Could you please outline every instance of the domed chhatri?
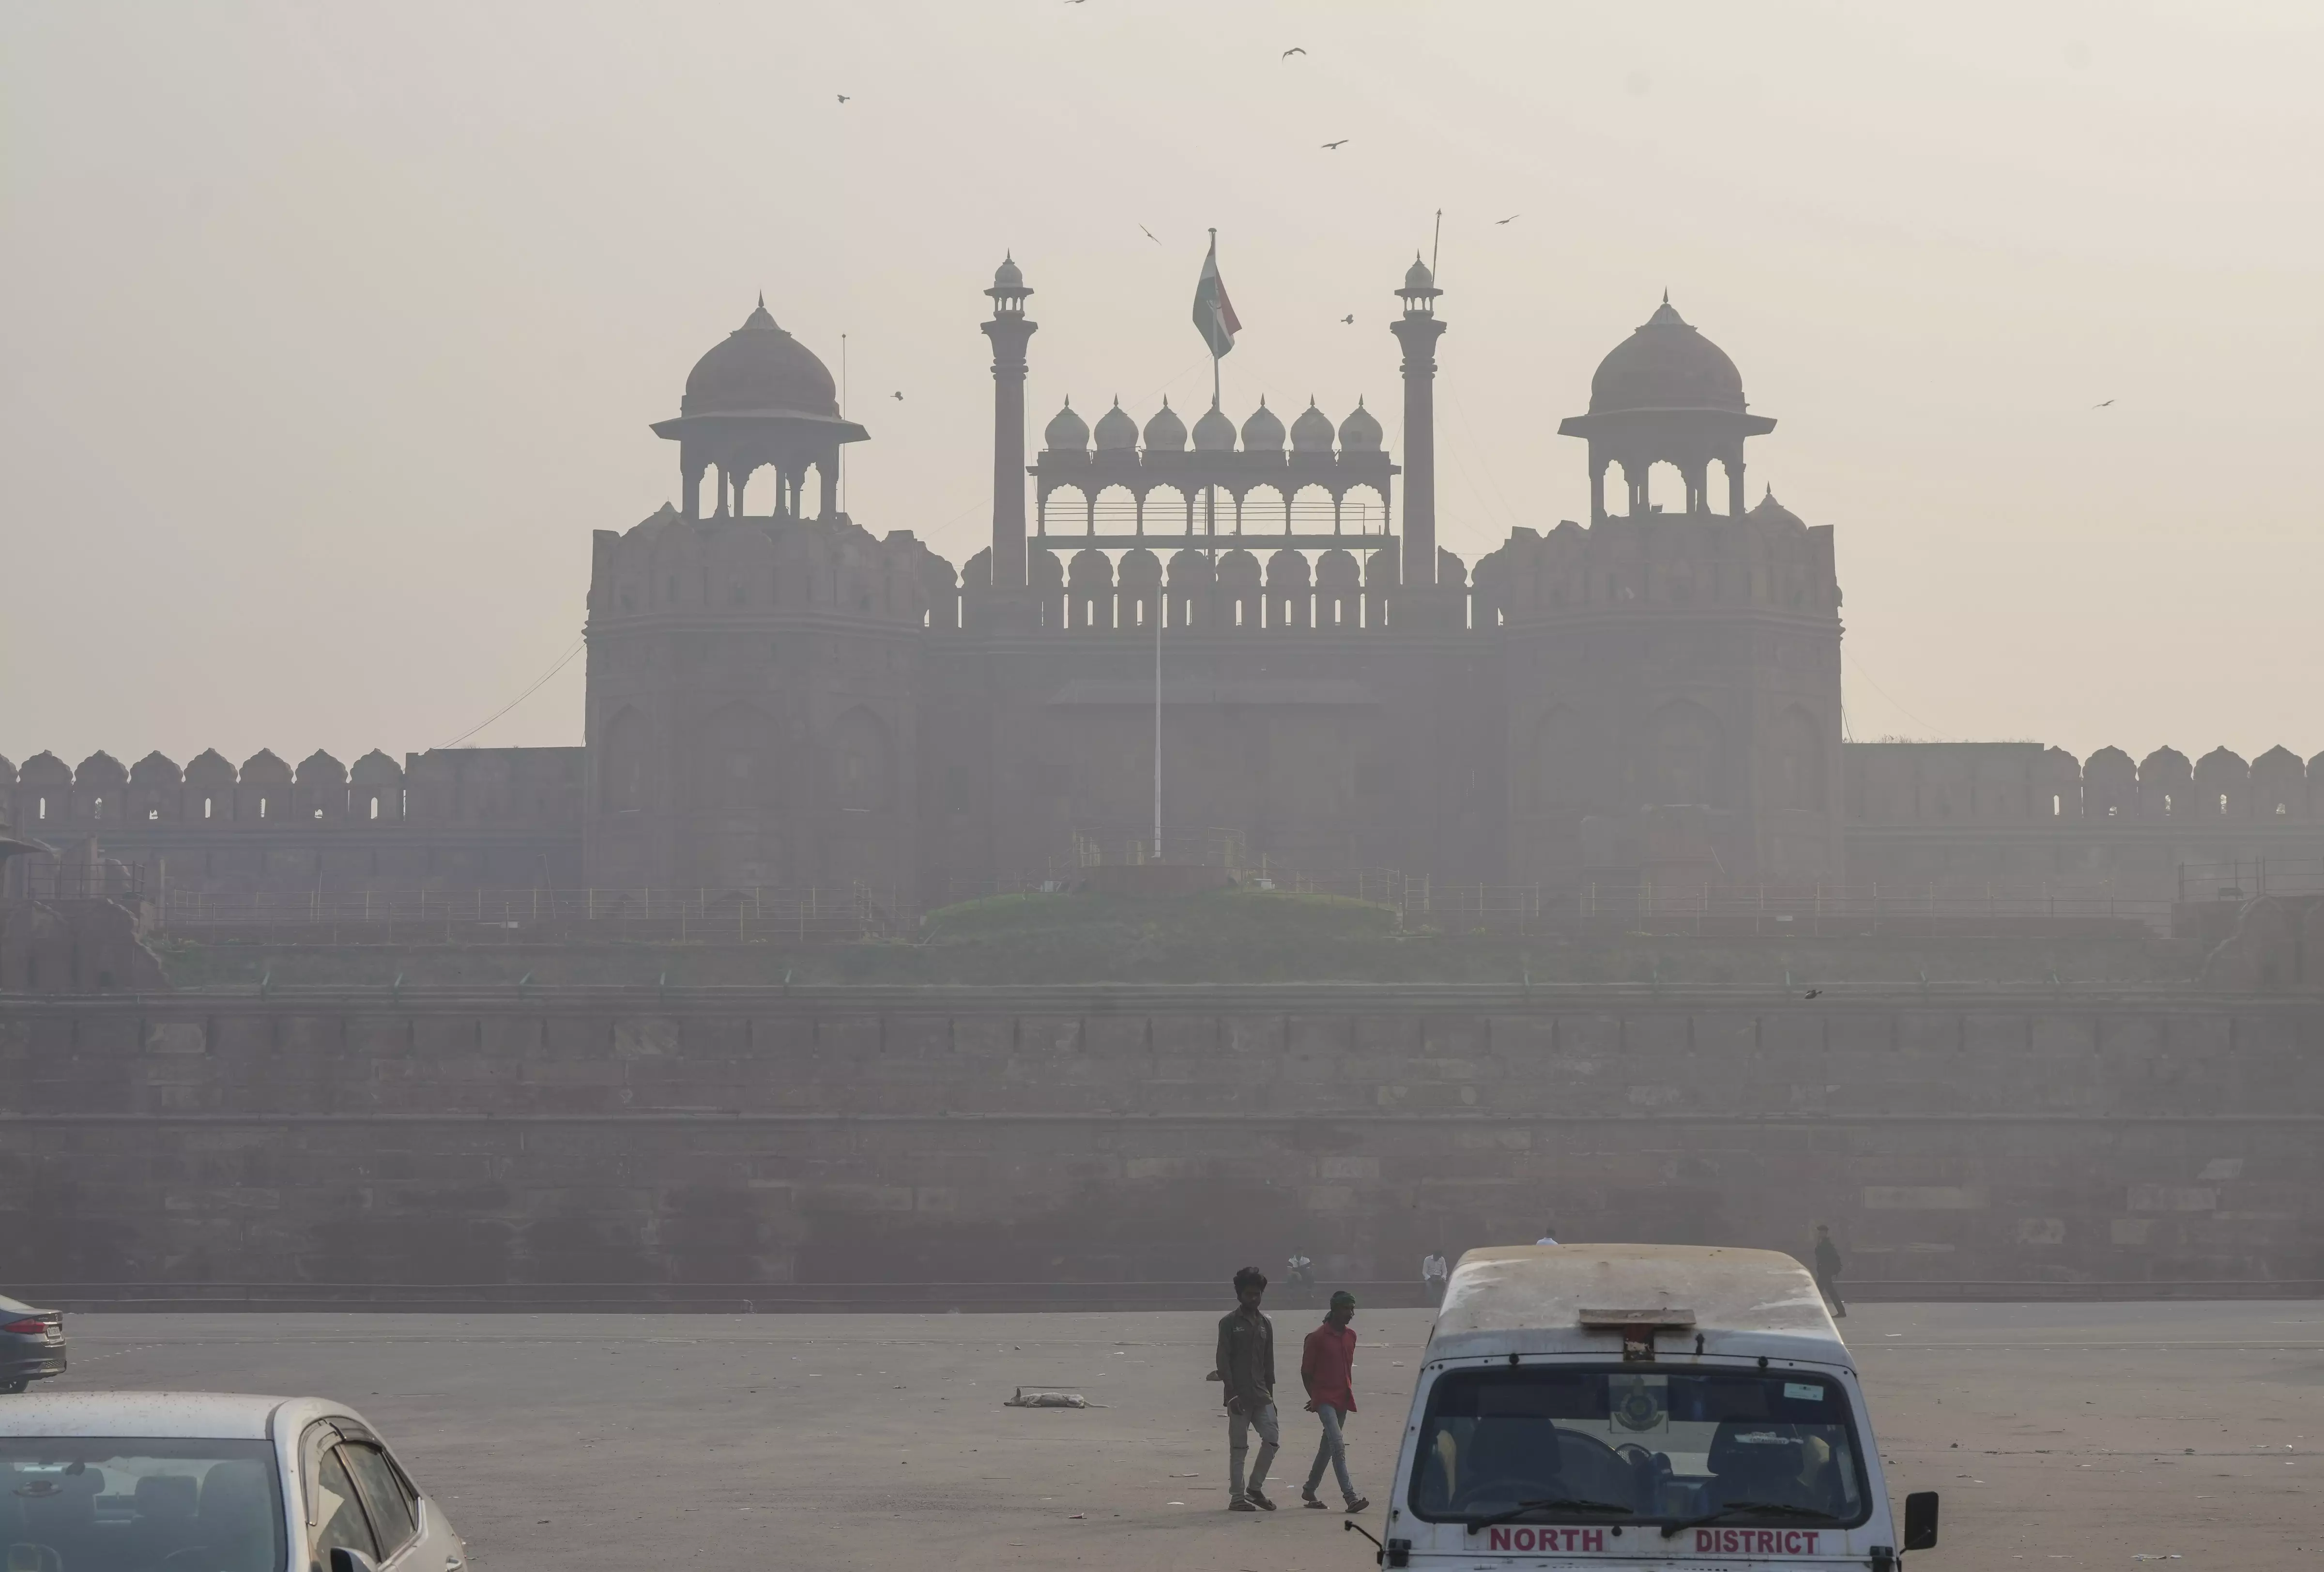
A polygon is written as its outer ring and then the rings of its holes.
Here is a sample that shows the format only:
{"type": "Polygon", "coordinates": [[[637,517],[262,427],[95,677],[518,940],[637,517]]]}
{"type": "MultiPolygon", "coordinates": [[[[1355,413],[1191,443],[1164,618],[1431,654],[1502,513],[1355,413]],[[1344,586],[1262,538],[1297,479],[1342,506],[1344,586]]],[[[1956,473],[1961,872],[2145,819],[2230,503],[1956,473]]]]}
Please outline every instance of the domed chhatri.
{"type": "Polygon", "coordinates": [[[1211,452],[1232,451],[1235,444],[1235,427],[1215,403],[1199,418],[1193,429],[1194,446],[1197,451],[1211,452]]]}
{"type": "Polygon", "coordinates": [[[699,358],[687,377],[678,418],[653,424],[656,435],[679,443],[686,517],[704,517],[701,486],[706,474],[715,478],[712,516],[741,516],[744,511],[743,493],[752,475],[762,467],[774,469],[775,501],[769,518],[806,518],[804,500],[810,473],[820,476],[820,517],[835,518],[837,456],[841,445],[867,439],[865,428],[844,418],[838,407],[835,380],[821,359],[778,325],[761,297],[743,323],[699,358]]]}
{"type": "Polygon", "coordinates": [[[833,419],[839,417],[835,378],[821,360],[776,323],[761,299],[742,325],[703,355],[688,375],[681,405],[681,415],[789,414],[833,419]]]}
{"type": "Polygon", "coordinates": [[[1747,409],[1740,375],[1730,357],[1677,314],[1666,296],[1649,319],[1604,357],[1592,378],[1590,414],[1645,410],[1713,409],[1741,414],[1747,409]]]}
{"type": "Polygon", "coordinates": [[[1134,420],[1120,408],[1118,397],[1112,407],[1099,418],[1094,429],[1095,448],[1100,452],[1132,450],[1138,446],[1139,431],[1134,420]]]}
{"type": "Polygon", "coordinates": [[[1072,408],[1068,395],[1059,411],[1047,424],[1044,432],[1045,447],[1053,451],[1082,451],[1088,447],[1090,437],[1089,427],[1072,408]]]}
{"type": "Polygon", "coordinates": [[[1248,452],[1279,452],[1285,446],[1286,430],[1282,421],[1267,407],[1263,395],[1259,406],[1245,421],[1241,428],[1242,447],[1248,452]]]}
{"type": "Polygon", "coordinates": [[[1333,448],[1335,432],[1332,420],[1322,413],[1311,397],[1311,405],[1294,420],[1289,432],[1291,448],[1296,453],[1328,454],[1333,448]]]}
{"type": "Polygon", "coordinates": [[[1143,433],[1143,444],[1148,452],[1180,452],[1185,449],[1187,439],[1186,427],[1170,408],[1166,395],[1161,409],[1147,422],[1143,433]]]}
{"type": "Polygon", "coordinates": [[[1370,415],[1360,397],[1358,408],[1342,420],[1339,428],[1340,446],[1344,454],[1379,452],[1383,440],[1383,430],[1377,418],[1370,415]]]}
{"type": "Polygon", "coordinates": [[[1711,514],[1710,470],[1715,464],[1725,472],[1729,517],[1744,514],[1744,442],[1774,428],[1775,419],[1748,411],[1739,372],[1730,358],[1679,315],[1665,295],[1651,317],[1603,358],[1593,377],[1588,413],[1561,421],[1559,432],[1589,441],[1592,521],[1609,518],[1605,486],[1609,471],[1619,468],[1627,517],[1650,517],[1665,510],[1649,495],[1655,467],[1665,464],[1678,472],[1684,495],[1674,510],[1698,516],[1711,514]]]}

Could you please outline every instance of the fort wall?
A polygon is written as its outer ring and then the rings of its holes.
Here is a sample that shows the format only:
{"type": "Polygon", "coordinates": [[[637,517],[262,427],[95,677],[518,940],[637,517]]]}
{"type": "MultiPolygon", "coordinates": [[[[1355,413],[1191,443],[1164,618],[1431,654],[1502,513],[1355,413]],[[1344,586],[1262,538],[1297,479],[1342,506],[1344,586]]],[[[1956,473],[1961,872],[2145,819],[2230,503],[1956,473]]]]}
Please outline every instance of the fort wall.
{"type": "Polygon", "coordinates": [[[1201,1281],[1303,1249],[1333,1278],[1397,1282],[1426,1250],[1560,1235],[1799,1246],[1815,1220],[1831,1221],[1863,1279],[2041,1282],[2324,1279],[2324,1009],[2313,1000],[2043,990],[1827,997],[1336,986],[1328,988],[511,991],[9,1002],[0,1014],[0,1256],[13,1280],[48,1282],[683,1282],[1201,1281]]]}

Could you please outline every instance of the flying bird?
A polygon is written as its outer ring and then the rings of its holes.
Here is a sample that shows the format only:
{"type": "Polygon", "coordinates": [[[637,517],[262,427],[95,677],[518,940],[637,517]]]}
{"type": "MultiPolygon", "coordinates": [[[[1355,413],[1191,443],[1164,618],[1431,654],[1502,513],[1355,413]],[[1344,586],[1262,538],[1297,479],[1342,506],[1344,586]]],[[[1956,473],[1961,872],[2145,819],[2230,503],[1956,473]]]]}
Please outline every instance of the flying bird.
{"type": "Polygon", "coordinates": [[[1335,150],[1345,143],[1349,139],[1341,139],[1337,141],[1329,142],[1320,145],[1326,150],[1335,150]]]}
{"type": "MultiPolygon", "coordinates": [[[[1148,238],[1158,245],[1161,244],[1149,229],[1141,223],[1139,226],[1148,238]]],[[[1076,4],[1080,0],[1075,0],[1076,4]]]]}
{"type": "Polygon", "coordinates": [[[1498,225],[1505,225],[1514,221],[1515,218],[1521,216],[1521,214],[1515,214],[1496,222],[1498,225]]]}
{"type": "Polygon", "coordinates": [[[1341,320],[1345,324],[1352,325],[1356,319],[1352,313],[1342,317],[1341,320]]]}
{"type": "Polygon", "coordinates": [[[899,390],[891,393],[891,398],[899,401],[903,400],[904,396],[899,390]]]}
{"type": "Polygon", "coordinates": [[[2109,399],[2091,407],[2094,409],[2101,409],[2108,407],[2112,405],[2116,401],[2113,399],[2109,399]]]}
{"type": "Polygon", "coordinates": [[[1802,995],[1803,999],[1812,999],[1821,996],[1822,990],[1819,988],[1810,988],[1802,995]]]}
{"type": "Polygon", "coordinates": [[[1286,59],[1293,55],[1305,55],[1308,52],[1302,47],[1295,46],[1285,51],[1280,58],[1286,59]]]}
{"type": "Polygon", "coordinates": [[[836,95],[838,104],[843,105],[850,101],[850,96],[844,94],[836,95]]]}

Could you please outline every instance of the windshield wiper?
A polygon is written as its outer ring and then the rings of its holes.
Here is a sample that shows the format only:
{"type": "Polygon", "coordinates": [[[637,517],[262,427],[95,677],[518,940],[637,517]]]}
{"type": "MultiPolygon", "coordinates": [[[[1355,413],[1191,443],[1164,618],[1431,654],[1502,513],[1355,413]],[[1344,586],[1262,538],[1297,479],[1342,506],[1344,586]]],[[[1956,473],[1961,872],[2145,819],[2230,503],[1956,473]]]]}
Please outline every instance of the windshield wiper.
{"type": "Polygon", "coordinates": [[[1753,1502],[1733,1502],[1718,1511],[1691,1519],[1676,1521],[1664,1526],[1661,1531],[1662,1537],[1668,1539],[1686,1530],[1712,1523],[1738,1515],[1765,1513],[1828,1521],[1840,1521],[1836,1515],[1823,1511],[1784,1503],[1753,1502]]]}
{"type": "Polygon", "coordinates": [[[1512,1521],[1531,1512],[1547,1510],[1633,1515],[1630,1508],[1621,1504],[1572,1498],[1547,1498],[1521,1503],[1507,1511],[1470,1521],[1467,1524],[1467,1532],[1473,1534],[1482,1529],[1512,1521]]]}

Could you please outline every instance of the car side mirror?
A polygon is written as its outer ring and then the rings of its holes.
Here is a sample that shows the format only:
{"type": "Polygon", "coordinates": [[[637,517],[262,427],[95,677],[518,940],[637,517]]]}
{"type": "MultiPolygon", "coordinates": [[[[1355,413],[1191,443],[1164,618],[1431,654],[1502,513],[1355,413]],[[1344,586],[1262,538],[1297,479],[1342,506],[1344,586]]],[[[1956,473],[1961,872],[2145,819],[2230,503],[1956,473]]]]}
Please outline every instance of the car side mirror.
{"type": "Polygon", "coordinates": [[[1937,1545],[1939,1537],[1939,1494],[1933,1491],[1908,1494],[1905,1502],[1903,1549],[1909,1551],[1932,1549],[1937,1545]]]}
{"type": "Polygon", "coordinates": [[[332,1548],[328,1555],[328,1572],[377,1572],[376,1566],[370,1557],[356,1549],[344,1546],[332,1548]]]}

